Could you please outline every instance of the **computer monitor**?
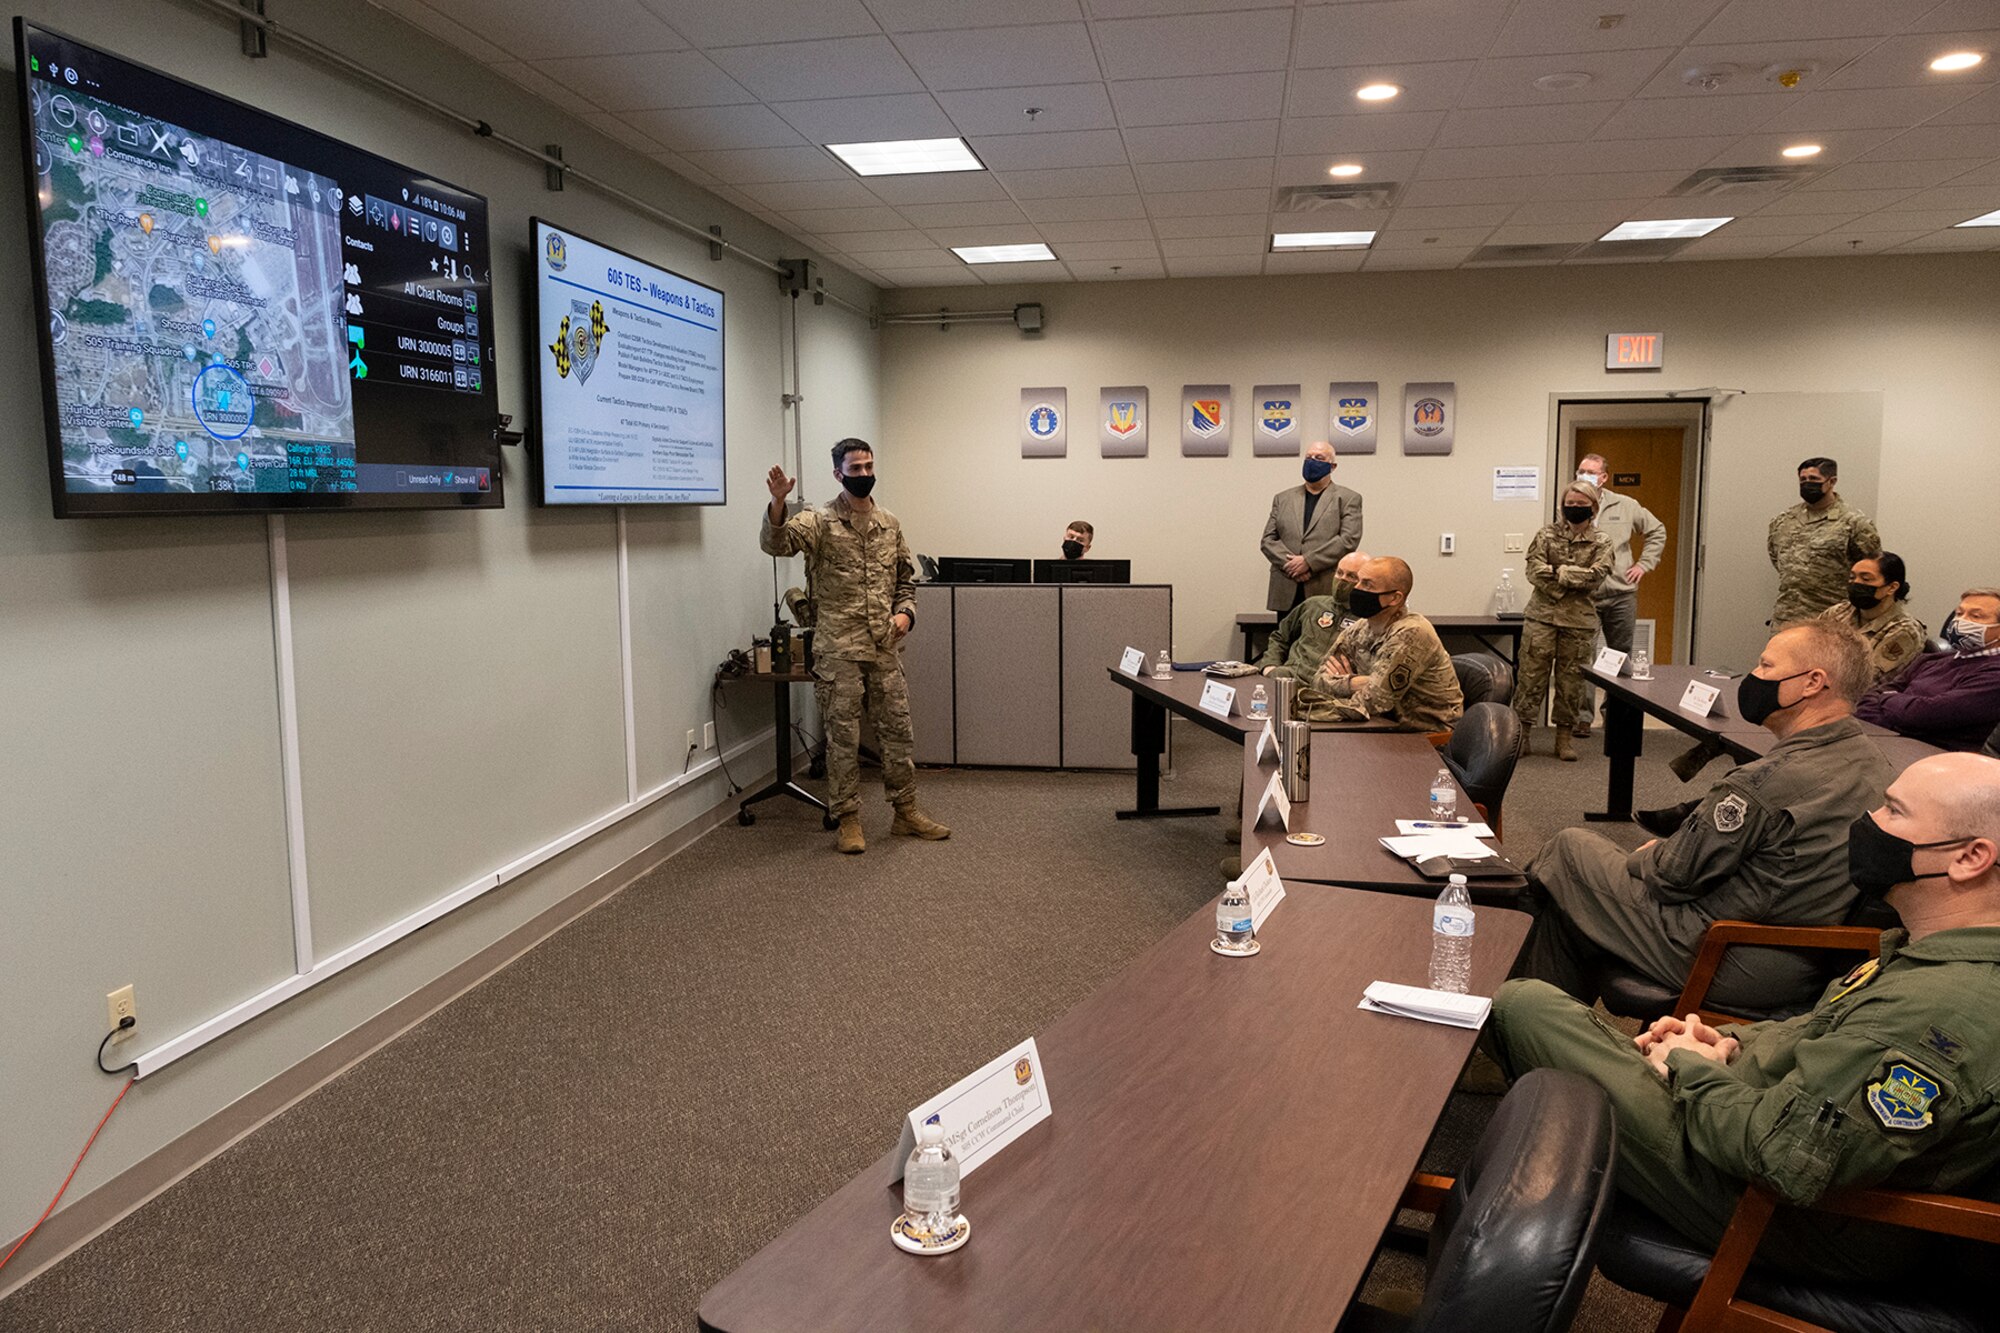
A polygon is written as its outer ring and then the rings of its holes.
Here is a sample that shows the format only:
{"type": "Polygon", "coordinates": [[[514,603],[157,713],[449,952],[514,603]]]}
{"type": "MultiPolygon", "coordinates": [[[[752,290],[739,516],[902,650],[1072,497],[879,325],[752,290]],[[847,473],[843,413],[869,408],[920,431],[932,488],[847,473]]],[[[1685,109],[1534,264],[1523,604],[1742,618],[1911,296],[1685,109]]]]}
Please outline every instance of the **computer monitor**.
{"type": "Polygon", "coordinates": [[[946,583],[1029,583],[1031,579],[1031,561],[1026,558],[981,558],[944,556],[939,558],[939,581],[946,583]]]}
{"type": "Polygon", "coordinates": [[[1033,562],[1034,583],[1043,584],[1128,584],[1132,581],[1130,561],[1122,559],[1108,559],[1096,560],[1038,559],[1033,562]]]}

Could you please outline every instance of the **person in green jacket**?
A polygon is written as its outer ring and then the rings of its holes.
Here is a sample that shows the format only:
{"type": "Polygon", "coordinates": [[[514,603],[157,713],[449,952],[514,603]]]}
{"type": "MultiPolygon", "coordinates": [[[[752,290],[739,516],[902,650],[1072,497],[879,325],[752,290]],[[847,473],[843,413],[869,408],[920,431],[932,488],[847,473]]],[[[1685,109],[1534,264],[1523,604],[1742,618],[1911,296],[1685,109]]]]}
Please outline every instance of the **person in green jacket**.
{"type": "Polygon", "coordinates": [[[1372,558],[1363,552],[1354,552],[1342,557],[1335,567],[1332,593],[1308,597],[1280,620],[1273,632],[1257,665],[1265,676],[1284,674],[1303,684],[1310,683],[1349,616],[1348,600],[1362,566],[1372,558]]]}
{"type": "MultiPolygon", "coordinates": [[[[1807,1209],[1827,1191],[1877,1185],[1941,1193],[1972,1191],[2000,1167],[2000,758],[1952,752],[1914,762],[1889,788],[1882,806],[1854,820],[1848,843],[1849,876],[1862,895],[1885,896],[1903,925],[1882,935],[1881,954],[1829,985],[1811,1011],[1782,1021],[1712,1027],[1695,1016],[1663,1018],[1633,1039],[1617,1031],[1598,1013],[1543,982],[1517,979],[1502,985],[1493,1008],[1495,1055],[1510,1079],[1536,1067],[1569,1068],[1603,1085],[1618,1119],[1618,1188],[1698,1244],[1718,1244],[1746,1182],[1758,1182],[1794,1209],[1807,1209]]],[[[1760,1261],[1790,1271],[1844,1279],[1893,1278],[1921,1256],[1919,1233],[1824,1214],[1781,1209],[1758,1252],[1760,1261]]]]}

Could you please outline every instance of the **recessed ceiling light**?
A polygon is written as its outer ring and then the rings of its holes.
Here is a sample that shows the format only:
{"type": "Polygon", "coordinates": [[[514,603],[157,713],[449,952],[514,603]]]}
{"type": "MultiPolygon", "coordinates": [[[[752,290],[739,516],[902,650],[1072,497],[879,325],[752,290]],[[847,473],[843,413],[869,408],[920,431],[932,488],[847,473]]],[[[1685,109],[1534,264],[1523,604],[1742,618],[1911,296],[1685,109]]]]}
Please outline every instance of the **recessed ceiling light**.
{"type": "Polygon", "coordinates": [[[1399,95],[1402,90],[1400,86],[1388,83],[1373,83],[1359,88],[1355,94],[1358,99],[1365,101],[1384,101],[1392,99],[1399,95]]]}
{"type": "Polygon", "coordinates": [[[1271,251],[1338,249],[1363,249],[1371,245],[1376,235],[1375,230],[1355,231],[1281,233],[1272,234],[1271,251]]]}
{"type": "Polygon", "coordinates": [[[1335,177],[1346,178],[1361,175],[1365,168],[1359,163],[1340,163],[1329,167],[1328,174],[1335,177]]]}
{"type": "Polygon", "coordinates": [[[1548,92],[1568,91],[1583,87],[1591,83],[1595,77],[1587,72],[1576,71],[1547,74],[1532,80],[1532,86],[1541,91],[1548,92]]]}
{"type": "Polygon", "coordinates": [[[824,146],[859,176],[868,176],[975,171],[984,169],[984,165],[961,138],[831,144],[824,146]]]}
{"type": "Polygon", "coordinates": [[[968,264],[1006,263],[1055,260],[1056,256],[1045,243],[960,247],[952,247],[952,252],[968,264]]]}
{"type": "Polygon", "coordinates": [[[1690,218],[1628,221],[1614,228],[1598,239],[1605,241],[1646,240],[1691,238],[1705,236],[1734,219],[1730,217],[1713,218],[1690,218]]]}
{"type": "Polygon", "coordinates": [[[1956,227],[2000,227],[2000,208],[1996,210],[1954,225],[1956,227]]]}
{"type": "Polygon", "coordinates": [[[1782,150],[1782,155],[1788,158],[1805,158],[1814,156],[1822,152],[1822,145],[1808,143],[1789,146],[1782,150]]]}
{"type": "Polygon", "coordinates": [[[1984,62],[1985,56],[1983,52],[1961,51],[1943,55],[1930,62],[1929,67],[1934,72],[1957,72],[1975,67],[1984,62]]]}

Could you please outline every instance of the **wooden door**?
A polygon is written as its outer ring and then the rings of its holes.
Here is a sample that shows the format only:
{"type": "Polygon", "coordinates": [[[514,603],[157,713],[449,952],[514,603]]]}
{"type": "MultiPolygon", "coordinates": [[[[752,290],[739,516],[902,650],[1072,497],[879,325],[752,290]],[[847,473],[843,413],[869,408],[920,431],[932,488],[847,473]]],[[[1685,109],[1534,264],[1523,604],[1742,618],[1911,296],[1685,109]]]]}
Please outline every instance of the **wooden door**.
{"type": "MultiPolygon", "coordinates": [[[[1657,567],[1641,581],[1637,601],[1637,618],[1655,622],[1655,662],[1676,662],[1674,646],[1677,564],[1677,544],[1684,536],[1681,511],[1685,431],[1682,427],[1578,427],[1575,431],[1575,461],[1595,452],[1608,460],[1612,489],[1631,498],[1654,514],[1667,528],[1668,543],[1657,567]]],[[[1634,558],[1641,545],[1635,537],[1634,558]]]]}

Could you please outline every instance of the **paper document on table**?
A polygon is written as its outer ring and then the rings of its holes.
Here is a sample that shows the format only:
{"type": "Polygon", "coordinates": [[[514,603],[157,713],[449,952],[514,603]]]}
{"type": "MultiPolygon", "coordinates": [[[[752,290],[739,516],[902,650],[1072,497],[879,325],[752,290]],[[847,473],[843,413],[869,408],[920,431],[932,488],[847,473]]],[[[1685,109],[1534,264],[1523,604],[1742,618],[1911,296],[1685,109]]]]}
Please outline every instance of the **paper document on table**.
{"type": "Polygon", "coordinates": [[[1468,831],[1459,830],[1410,836],[1384,837],[1380,840],[1383,846],[1397,856],[1412,860],[1438,856],[1458,858],[1480,858],[1494,856],[1496,852],[1468,831]]]}
{"type": "Polygon", "coordinates": [[[1459,821],[1397,820],[1396,824],[1399,834],[1417,836],[1462,832],[1477,838],[1493,837],[1493,830],[1486,824],[1477,820],[1459,821]]]}
{"type": "Polygon", "coordinates": [[[1358,1007],[1364,1010],[1475,1030],[1483,1025],[1491,1006],[1490,998],[1377,981],[1368,986],[1358,1007]]]}

